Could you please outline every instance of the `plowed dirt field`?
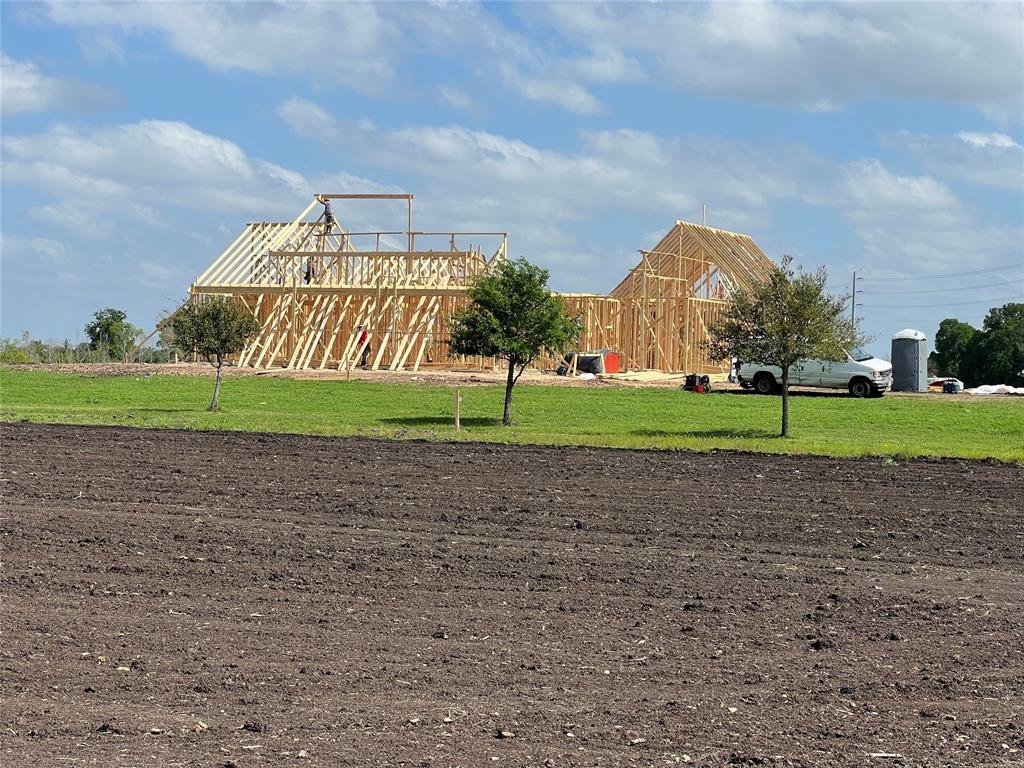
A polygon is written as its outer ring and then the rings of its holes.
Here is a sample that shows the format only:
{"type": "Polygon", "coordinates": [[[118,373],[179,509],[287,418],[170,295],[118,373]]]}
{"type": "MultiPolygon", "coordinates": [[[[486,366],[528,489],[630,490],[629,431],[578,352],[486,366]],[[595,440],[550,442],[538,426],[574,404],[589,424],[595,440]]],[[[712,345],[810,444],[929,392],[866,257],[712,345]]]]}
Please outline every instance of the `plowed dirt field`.
{"type": "Polygon", "coordinates": [[[1024,469],[995,463],[858,460],[448,444],[7,424],[2,426],[2,647],[0,655],[0,766],[632,766],[987,766],[1024,764],[1024,469]]]}

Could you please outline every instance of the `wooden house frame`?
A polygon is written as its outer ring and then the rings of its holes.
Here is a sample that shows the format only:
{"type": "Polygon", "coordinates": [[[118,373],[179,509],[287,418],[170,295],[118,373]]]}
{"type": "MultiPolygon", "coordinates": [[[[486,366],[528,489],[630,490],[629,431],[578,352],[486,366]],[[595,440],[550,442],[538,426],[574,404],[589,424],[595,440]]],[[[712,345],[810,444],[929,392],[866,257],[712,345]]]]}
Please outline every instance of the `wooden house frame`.
{"type": "Polygon", "coordinates": [[[766,279],[774,265],[749,236],[677,220],[672,229],[650,250],[640,250],[640,261],[603,301],[566,294],[566,302],[585,325],[579,347],[591,350],[606,348],[619,352],[624,366],[632,370],[650,369],[671,372],[728,373],[728,362],[713,363],[707,355],[708,327],[716,321],[732,290],[749,287],[753,281],[766,279]]]}
{"type": "Polygon", "coordinates": [[[210,295],[228,296],[250,308],[260,323],[259,335],[238,355],[238,365],[268,368],[346,368],[358,364],[368,346],[367,364],[371,369],[418,369],[423,363],[452,364],[446,343],[448,318],[467,303],[465,289],[475,277],[488,273],[494,262],[506,258],[507,232],[414,232],[412,225],[413,195],[321,194],[292,223],[252,222],[191,287],[192,298],[210,295]],[[345,230],[328,210],[331,200],[399,200],[407,202],[406,230],[359,232],[345,230]],[[490,257],[477,245],[466,243],[470,236],[498,243],[490,257]],[[324,208],[315,219],[311,216],[319,205],[324,208]],[[445,243],[442,249],[422,247],[445,243]],[[369,338],[361,342],[363,328],[369,338]]]}
{"type": "MultiPolygon", "coordinates": [[[[507,257],[508,235],[502,232],[425,232],[413,230],[412,195],[321,195],[317,196],[293,222],[252,222],[190,287],[193,300],[212,295],[227,296],[249,308],[260,322],[260,333],[236,358],[239,365],[267,368],[351,368],[361,361],[368,345],[367,366],[373,369],[418,369],[422,366],[485,365],[492,361],[453,359],[447,347],[449,317],[467,305],[466,287],[507,257]],[[361,233],[343,229],[330,208],[332,200],[394,200],[407,202],[406,229],[361,233]]],[[[608,295],[563,293],[566,310],[584,326],[577,347],[584,352],[605,349],[619,352],[625,369],[710,373],[726,372],[728,365],[710,362],[704,349],[708,328],[717,318],[730,292],[767,276],[773,264],[750,237],[679,220],[652,250],[640,252],[640,261],[608,295]]],[[[552,368],[557,361],[546,357],[538,365],[552,368]]]]}

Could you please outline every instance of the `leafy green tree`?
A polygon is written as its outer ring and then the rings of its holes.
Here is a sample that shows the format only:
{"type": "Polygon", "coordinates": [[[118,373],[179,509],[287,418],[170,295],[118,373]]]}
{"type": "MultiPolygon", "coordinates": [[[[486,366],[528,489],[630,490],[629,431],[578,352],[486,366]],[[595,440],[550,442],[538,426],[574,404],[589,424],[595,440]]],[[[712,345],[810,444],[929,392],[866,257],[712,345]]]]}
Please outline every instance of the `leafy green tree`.
{"type": "Polygon", "coordinates": [[[983,322],[982,329],[972,336],[964,352],[962,367],[964,375],[959,376],[969,387],[984,384],[1001,384],[1020,385],[1021,373],[1024,369],[1024,303],[1009,303],[990,310],[983,322]]]}
{"type": "Polygon", "coordinates": [[[932,354],[936,368],[940,375],[964,378],[965,373],[962,369],[964,356],[972,339],[976,332],[975,328],[968,324],[952,318],[947,318],[940,323],[939,328],[935,336],[935,349],[932,354]]]}
{"type": "Polygon", "coordinates": [[[510,411],[513,387],[527,366],[545,349],[560,356],[578,339],[581,328],[577,322],[566,315],[562,300],[552,294],[548,286],[549,271],[531,264],[524,259],[500,262],[493,273],[478,278],[467,292],[471,301],[465,310],[451,316],[449,348],[453,354],[492,357],[507,361],[508,365],[502,424],[511,425],[510,411]]]}
{"type": "Polygon", "coordinates": [[[218,410],[222,375],[222,367],[227,357],[240,351],[255,337],[259,329],[259,324],[251,312],[242,305],[224,298],[207,297],[200,301],[191,301],[178,310],[172,321],[175,342],[183,353],[195,351],[214,366],[216,370],[215,388],[209,411],[218,410]]]}
{"type": "Polygon", "coordinates": [[[94,313],[94,319],[83,328],[89,339],[90,348],[109,358],[120,360],[124,360],[134,347],[136,339],[142,334],[142,330],[128,323],[126,313],[114,308],[107,308],[94,313]]]}
{"type": "Polygon", "coordinates": [[[714,361],[732,358],[781,367],[782,419],[780,436],[789,435],[789,370],[797,361],[808,358],[835,361],[845,361],[848,350],[866,342],[846,316],[847,297],[829,295],[825,289],[827,270],[823,266],[813,273],[793,269],[791,256],[785,256],[763,282],[756,282],[748,289],[738,289],[731,294],[719,320],[709,328],[709,354],[714,361]]]}

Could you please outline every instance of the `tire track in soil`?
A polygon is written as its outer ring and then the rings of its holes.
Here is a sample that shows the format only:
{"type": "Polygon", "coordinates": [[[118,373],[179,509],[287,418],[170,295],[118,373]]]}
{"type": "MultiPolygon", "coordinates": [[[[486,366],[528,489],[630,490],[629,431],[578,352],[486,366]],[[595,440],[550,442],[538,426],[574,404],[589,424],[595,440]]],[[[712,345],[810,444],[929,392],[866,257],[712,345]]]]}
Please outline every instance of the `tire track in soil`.
{"type": "Polygon", "coordinates": [[[1024,469],[996,463],[920,460],[891,466],[878,460],[454,444],[7,424],[2,435],[2,765],[378,765],[382,766],[833,765],[973,766],[1019,764],[1024,753],[1024,513],[1024,469]]]}

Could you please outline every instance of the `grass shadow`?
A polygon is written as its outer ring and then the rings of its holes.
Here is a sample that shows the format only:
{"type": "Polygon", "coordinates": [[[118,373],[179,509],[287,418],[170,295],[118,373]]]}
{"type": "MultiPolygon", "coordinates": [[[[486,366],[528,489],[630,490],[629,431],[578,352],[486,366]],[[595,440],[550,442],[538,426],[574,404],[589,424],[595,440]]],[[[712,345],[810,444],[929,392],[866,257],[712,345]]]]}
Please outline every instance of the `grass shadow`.
{"type": "Polygon", "coordinates": [[[205,407],[198,406],[191,408],[165,408],[143,407],[124,407],[124,411],[134,414],[178,414],[182,413],[201,414],[205,414],[212,413],[205,407]]]}
{"type": "MultiPolygon", "coordinates": [[[[791,389],[789,393],[790,397],[809,398],[835,398],[837,397],[849,399],[853,397],[846,390],[836,389],[801,389],[797,390],[791,389]]],[[[715,394],[771,397],[781,398],[780,393],[774,393],[766,396],[759,393],[752,389],[722,389],[711,391],[715,394]]]]}
{"type": "MultiPolygon", "coordinates": [[[[395,417],[378,419],[381,423],[393,426],[411,428],[450,427],[454,426],[454,416],[412,416],[410,417],[395,417]]],[[[500,419],[483,417],[462,417],[460,421],[461,425],[467,427],[496,427],[501,425],[500,419]]]]}
{"type": "Polygon", "coordinates": [[[752,429],[731,429],[721,428],[719,429],[665,430],[647,429],[633,430],[631,434],[642,437],[692,437],[703,438],[758,439],[779,437],[778,430],[752,429]]]}

